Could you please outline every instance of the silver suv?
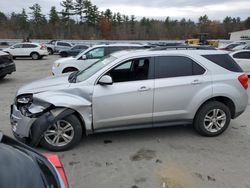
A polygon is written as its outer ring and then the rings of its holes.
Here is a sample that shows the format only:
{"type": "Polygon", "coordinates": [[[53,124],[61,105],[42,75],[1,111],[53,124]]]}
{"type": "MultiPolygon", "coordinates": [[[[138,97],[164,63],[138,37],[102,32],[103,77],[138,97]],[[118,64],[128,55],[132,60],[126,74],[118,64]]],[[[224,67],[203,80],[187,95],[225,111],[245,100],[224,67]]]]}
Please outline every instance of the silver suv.
{"type": "Polygon", "coordinates": [[[174,125],[192,124],[199,133],[206,136],[217,136],[226,130],[231,120],[243,113],[248,103],[247,89],[248,85],[248,78],[241,69],[227,53],[215,50],[138,50],[136,51],[123,51],[114,53],[100,60],[85,70],[58,77],[52,77],[37,81],[25,86],[18,91],[14,103],[11,107],[11,122],[14,135],[19,139],[33,146],[40,144],[47,149],[57,151],[66,150],[74,146],[81,140],[82,136],[100,132],[174,125]]]}

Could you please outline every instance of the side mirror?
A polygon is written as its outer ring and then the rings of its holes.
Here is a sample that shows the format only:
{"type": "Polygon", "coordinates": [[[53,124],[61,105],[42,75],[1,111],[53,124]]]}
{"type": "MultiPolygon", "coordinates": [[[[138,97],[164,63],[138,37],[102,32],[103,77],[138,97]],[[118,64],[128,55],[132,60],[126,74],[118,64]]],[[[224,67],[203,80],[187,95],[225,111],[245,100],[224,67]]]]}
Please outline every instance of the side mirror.
{"type": "Polygon", "coordinates": [[[82,55],[82,59],[84,60],[88,58],[87,57],[86,55],[82,55]]]}
{"type": "Polygon", "coordinates": [[[101,85],[112,85],[113,83],[113,82],[112,78],[108,75],[104,75],[103,78],[102,76],[98,83],[101,85]]]}

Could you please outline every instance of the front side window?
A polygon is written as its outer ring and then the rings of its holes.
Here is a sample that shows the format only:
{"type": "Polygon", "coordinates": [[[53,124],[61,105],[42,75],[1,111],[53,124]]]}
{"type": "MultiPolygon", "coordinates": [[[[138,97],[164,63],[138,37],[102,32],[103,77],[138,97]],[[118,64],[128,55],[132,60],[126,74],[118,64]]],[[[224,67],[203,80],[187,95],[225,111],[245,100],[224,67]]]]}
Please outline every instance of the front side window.
{"type": "Polygon", "coordinates": [[[98,59],[104,57],[105,50],[103,49],[105,48],[96,48],[86,53],[87,60],[88,59],[98,59]]]}
{"type": "Polygon", "coordinates": [[[160,57],[156,57],[155,68],[155,79],[164,78],[179,77],[184,76],[201,75],[205,73],[205,69],[195,62],[189,58],[180,56],[164,56],[160,57]]]}
{"type": "Polygon", "coordinates": [[[16,48],[22,48],[23,44],[17,44],[12,47],[16,48]]]}
{"type": "Polygon", "coordinates": [[[150,58],[141,58],[137,59],[133,59],[125,62],[119,65],[107,73],[108,76],[109,74],[112,78],[114,83],[119,82],[125,82],[132,81],[145,80],[149,79],[149,78],[150,58]]]}

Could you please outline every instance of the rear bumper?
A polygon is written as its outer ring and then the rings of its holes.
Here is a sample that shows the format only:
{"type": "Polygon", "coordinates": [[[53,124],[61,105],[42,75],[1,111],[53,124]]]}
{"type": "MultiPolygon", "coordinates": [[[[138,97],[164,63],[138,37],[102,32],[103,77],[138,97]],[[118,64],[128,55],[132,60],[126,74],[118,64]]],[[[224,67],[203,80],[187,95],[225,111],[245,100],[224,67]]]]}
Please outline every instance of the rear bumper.
{"type": "Polygon", "coordinates": [[[11,64],[6,64],[0,65],[0,76],[5,76],[3,75],[11,74],[11,73],[16,71],[16,67],[14,63],[9,63],[11,64]]]}

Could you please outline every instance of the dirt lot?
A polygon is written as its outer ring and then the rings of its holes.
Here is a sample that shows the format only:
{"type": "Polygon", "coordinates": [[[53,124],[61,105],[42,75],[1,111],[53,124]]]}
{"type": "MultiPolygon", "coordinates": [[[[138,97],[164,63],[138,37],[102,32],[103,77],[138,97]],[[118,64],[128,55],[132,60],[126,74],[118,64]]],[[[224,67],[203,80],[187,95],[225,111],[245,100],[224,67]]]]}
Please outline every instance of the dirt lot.
{"type": "MultiPolygon", "coordinates": [[[[250,102],[247,111],[237,119],[232,121],[231,125],[223,135],[215,138],[209,138],[198,136],[189,126],[172,127],[99,134],[83,138],[82,142],[77,147],[70,151],[58,153],[63,161],[65,168],[71,187],[76,188],[162,188],[199,188],[203,187],[208,188],[214,187],[219,188],[250,188],[250,120],[250,102]]],[[[17,70],[14,74],[7,76],[5,80],[0,81],[0,117],[1,125],[0,129],[6,134],[12,136],[9,120],[9,107],[13,100],[16,92],[19,87],[34,80],[50,76],[52,63],[59,57],[55,56],[49,56],[43,60],[35,61],[26,59],[20,60],[16,60],[17,70]]],[[[42,152],[46,152],[40,148],[38,148],[42,152]]]]}

